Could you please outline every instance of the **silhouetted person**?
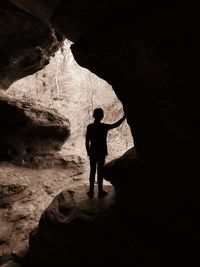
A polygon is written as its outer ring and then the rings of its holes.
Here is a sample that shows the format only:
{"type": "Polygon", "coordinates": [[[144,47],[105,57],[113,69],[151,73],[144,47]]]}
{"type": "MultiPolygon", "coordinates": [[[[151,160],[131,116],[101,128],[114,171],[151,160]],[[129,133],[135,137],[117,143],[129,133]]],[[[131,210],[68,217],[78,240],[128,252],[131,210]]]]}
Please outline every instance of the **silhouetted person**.
{"type": "Polygon", "coordinates": [[[94,193],[94,188],[96,169],[97,168],[98,195],[99,199],[107,195],[107,192],[103,190],[103,167],[105,162],[105,158],[108,153],[107,148],[107,142],[106,140],[108,131],[119,126],[125,119],[125,115],[118,121],[114,124],[110,124],[100,123],[104,116],[104,111],[100,108],[96,108],[93,113],[94,121],[94,123],[90,124],[87,127],[86,138],[86,147],[87,153],[90,159],[90,174],[89,179],[90,185],[89,192],[87,193],[89,197],[93,197],[94,193]]]}

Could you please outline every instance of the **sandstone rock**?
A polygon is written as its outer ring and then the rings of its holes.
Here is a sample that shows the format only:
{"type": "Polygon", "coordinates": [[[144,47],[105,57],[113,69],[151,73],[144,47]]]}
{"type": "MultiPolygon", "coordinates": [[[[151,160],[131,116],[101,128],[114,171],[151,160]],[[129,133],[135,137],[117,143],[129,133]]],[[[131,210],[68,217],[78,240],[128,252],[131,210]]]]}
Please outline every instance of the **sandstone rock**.
{"type": "Polygon", "coordinates": [[[11,233],[12,229],[12,228],[11,224],[9,224],[4,221],[5,222],[1,221],[0,224],[0,244],[5,243],[6,243],[7,240],[11,233]]]}
{"type": "Polygon", "coordinates": [[[41,266],[45,263],[47,265],[51,263],[63,264],[67,262],[72,266],[76,266],[76,264],[83,262],[88,265],[94,264],[94,261],[98,259],[97,265],[112,258],[113,248],[114,244],[113,241],[115,238],[111,223],[112,219],[112,205],[114,204],[113,191],[110,186],[105,186],[106,190],[109,191],[109,195],[100,200],[96,198],[96,193],[94,199],[88,199],[87,194],[88,186],[82,185],[82,186],[70,188],[57,196],[43,214],[42,216],[37,230],[30,235],[30,252],[28,256],[28,261],[31,266],[41,266]]]}
{"type": "Polygon", "coordinates": [[[13,255],[23,258],[20,251],[24,249],[28,244],[28,240],[29,234],[33,228],[37,226],[40,217],[43,211],[47,208],[49,204],[56,195],[65,188],[66,188],[70,185],[79,183],[75,181],[74,177],[79,177],[80,184],[84,177],[84,163],[76,169],[75,162],[71,166],[61,166],[54,168],[39,168],[41,169],[26,168],[10,164],[1,163],[0,166],[0,223],[0,264],[13,255]]]}
{"type": "MultiPolygon", "coordinates": [[[[199,189],[199,181],[197,177],[199,173],[199,159],[198,152],[200,148],[200,135],[197,116],[200,112],[198,103],[199,95],[199,76],[197,71],[200,57],[200,50],[195,48],[199,41],[196,34],[200,21],[192,5],[187,6],[183,5],[181,15],[176,7],[172,12],[165,12],[162,5],[154,9],[153,3],[149,8],[147,15],[139,2],[135,9],[135,17],[127,15],[125,20],[120,24],[109,24],[110,28],[101,27],[100,31],[90,31],[79,39],[72,46],[72,51],[76,60],[80,65],[89,69],[110,83],[123,105],[133,135],[135,147],[139,156],[139,161],[131,164],[126,172],[126,159],[113,166],[113,175],[111,179],[117,190],[117,195],[121,197],[118,202],[120,211],[126,218],[127,228],[131,233],[133,224],[146,243],[156,239],[153,246],[162,259],[167,257],[165,253],[167,247],[171,247],[169,260],[176,254],[176,261],[182,255],[183,262],[194,258],[198,260],[196,246],[198,247],[199,231],[199,219],[196,211],[200,204],[199,189]],[[191,21],[189,29],[186,25],[185,17],[190,17],[191,21]],[[125,166],[118,173],[121,164],[125,166]],[[164,240],[159,240],[162,235],[164,240]],[[193,244],[192,248],[188,244],[193,244]],[[158,246],[159,241],[162,245],[158,246]]],[[[81,35],[81,27],[76,27],[77,32],[81,35]]],[[[116,17],[113,13],[112,18],[115,23],[116,17]]],[[[128,6],[124,3],[124,7],[127,11],[128,6]]],[[[73,17],[79,22],[80,17],[73,17]]]]}
{"type": "Polygon", "coordinates": [[[0,187],[0,208],[8,207],[13,203],[17,201],[19,201],[26,197],[28,197],[31,193],[28,189],[27,191],[27,186],[18,184],[1,184],[0,187]]]}
{"type": "MultiPolygon", "coordinates": [[[[138,3],[135,9],[138,13],[132,23],[129,16],[117,28],[112,24],[107,28],[102,27],[100,32],[92,32],[79,39],[72,46],[72,51],[77,62],[82,66],[87,68],[109,82],[123,104],[125,113],[133,135],[135,147],[140,155],[145,159],[144,168],[145,175],[140,175],[146,188],[148,194],[156,192],[160,202],[170,206],[186,207],[188,203],[192,206],[200,202],[198,191],[199,182],[195,174],[199,172],[197,152],[200,148],[199,130],[196,126],[197,116],[199,109],[196,99],[199,99],[199,90],[190,88],[197,88],[199,83],[197,71],[199,62],[199,50],[194,49],[193,44],[184,39],[186,35],[191,36],[192,40],[198,43],[195,29],[199,21],[192,7],[188,9],[183,5],[183,12],[177,20],[178,10],[172,12],[171,22],[170,24],[162,7],[155,9],[151,6],[147,15],[138,3]],[[186,14],[192,18],[190,30],[186,28],[184,17],[186,14]],[[155,18],[159,24],[159,28],[156,27],[155,18]],[[193,181],[188,183],[188,176],[193,181]],[[141,19],[145,19],[140,27],[141,19]],[[191,159],[187,155],[195,155],[191,159]],[[172,23],[178,27],[173,28],[172,23]],[[127,21],[131,22],[126,25],[127,21]]],[[[129,7],[124,4],[124,9],[129,7]]],[[[115,14],[111,18],[116,19],[115,14]]],[[[79,20],[78,16],[73,18],[79,20]]]]}
{"type": "Polygon", "coordinates": [[[22,0],[8,0],[19,8],[26,12],[43,21],[48,22],[48,21],[54,10],[57,5],[59,5],[60,1],[61,0],[35,0],[30,0],[26,1],[22,0]]]}
{"type": "MultiPolygon", "coordinates": [[[[126,204],[133,203],[134,208],[124,206],[125,212],[121,209],[123,216],[128,211],[129,216],[125,218],[127,229],[131,232],[132,226],[140,229],[138,239],[147,240],[148,248],[154,247],[150,242],[154,241],[155,249],[164,248],[159,253],[160,257],[169,261],[175,255],[179,260],[188,256],[189,260],[194,259],[193,254],[198,253],[199,236],[198,232],[199,224],[197,213],[200,201],[199,194],[199,169],[200,133],[198,122],[199,112],[199,61],[200,57],[198,32],[199,28],[199,15],[193,1],[172,6],[161,3],[155,5],[151,1],[144,6],[144,1],[134,1],[134,9],[132,0],[118,1],[94,1],[79,0],[75,1],[61,1],[57,9],[48,13],[52,13],[51,24],[72,40],[76,42],[72,47],[73,54],[80,65],[89,69],[110,83],[123,104],[134,139],[136,148],[143,164],[141,172],[134,175],[134,169],[129,179],[130,185],[125,187],[128,191],[126,204]],[[169,234],[167,229],[175,222],[175,234],[169,234]],[[182,225],[181,229],[188,229],[180,234],[177,225],[182,225]],[[120,19],[123,13],[126,19],[120,19]],[[142,236],[143,227],[146,231],[142,236]],[[173,251],[168,251],[173,246],[173,251]]],[[[5,1],[1,1],[1,32],[11,34],[1,37],[0,49],[2,53],[1,69],[7,72],[1,71],[1,86],[5,88],[14,80],[37,69],[38,58],[45,62],[46,45],[52,47],[52,34],[45,35],[46,27],[14,6],[5,1]],[[21,62],[21,43],[31,43],[35,45],[28,45],[37,53],[21,62]],[[42,30],[39,41],[43,35],[45,53],[41,55],[35,47],[40,46],[40,42],[34,42],[38,37],[38,29],[42,30]],[[19,23],[14,27],[16,21],[20,22],[23,16],[22,22],[28,20],[34,23],[34,27],[29,30],[24,30],[24,23],[19,23]],[[20,46],[16,41],[18,31],[22,31],[22,35],[30,38],[25,39],[19,38],[20,46]],[[20,65],[35,65],[30,69],[21,71],[20,65]],[[12,24],[7,25],[7,17],[13,18],[12,24]],[[13,66],[13,73],[7,66],[13,66]]],[[[146,252],[146,260],[151,254],[152,250],[146,252]]],[[[48,49],[48,59],[52,49],[48,49]]],[[[150,265],[147,259],[145,266],[150,265]]],[[[177,260],[176,265],[182,265],[177,260]]],[[[25,5],[21,2],[20,7],[25,5]]],[[[26,52],[30,54],[29,48],[26,52]]]]}
{"type": "Polygon", "coordinates": [[[6,263],[1,266],[3,267],[19,267],[23,266],[11,260],[6,263]]]}
{"type": "MultiPolygon", "coordinates": [[[[61,153],[62,154],[57,154],[52,157],[52,161],[51,158],[51,156],[46,156],[42,163],[37,165],[42,166],[44,167],[42,168],[46,168],[47,166],[52,168],[59,167],[72,169],[74,168],[77,174],[77,170],[80,166],[80,171],[82,171],[83,167],[83,166],[85,163],[85,159],[80,156],[76,154],[72,154],[64,155],[61,153]]],[[[42,159],[43,158],[39,159],[42,160],[42,159]]]]}
{"type": "Polygon", "coordinates": [[[23,160],[23,163],[19,157],[19,159],[14,161],[16,163],[21,164],[26,167],[36,168],[41,169],[61,168],[62,169],[73,169],[73,167],[76,174],[77,176],[78,169],[80,169],[80,173],[82,173],[84,168],[85,168],[85,159],[80,156],[76,154],[72,155],[63,155],[63,153],[57,152],[59,153],[54,152],[56,153],[51,153],[40,155],[34,154],[36,155],[31,155],[31,160],[26,160],[28,161],[23,160]]]}
{"type": "Polygon", "coordinates": [[[0,185],[0,199],[7,197],[9,197],[13,195],[22,193],[25,189],[25,186],[15,184],[12,184],[8,185],[0,185]]]}
{"type": "Polygon", "coordinates": [[[29,205],[26,206],[22,203],[17,203],[19,204],[14,204],[10,210],[9,213],[9,219],[7,219],[11,222],[14,222],[26,219],[30,217],[31,217],[32,213],[33,213],[35,208],[34,205],[29,204],[29,205]]]}
{"type": "MultiPolygon", "coordinates": [[[[50,63],[42,70],[33,75],[24,78],[14,83],[7,91],[9,95],[31,102],[37,103],[42,106],[55,109],[61,114],[69,119],[70,123],[71,135],[67,142],[63,145],[62,149],[63,155],[74,154],[75,149],[82,157],[86,157],[85,142],[85,133],[88,123],[92,122],[92,112],[95,107],[102,107],[104,111],[104,123],[113,123],[123,116],[123,108],[121,103],[117,98],[111,86],[103,80],[99,78],[88,70],[82,68],[76,63],[70,50],[71,42],[65,40],[63,47],[56,52],[55,57],[51,58],[50,63]],[[92,105],[88,105],[88,103],[92,103],[92,105]]],[[[109,132],[107,140],[109,153],[107,160],[111,160],[117,156],[118,157],[129,148],[133,146],[133,141],[129,127],[125,120],[123,124],[109,132]]],[[[48,163],[45,159],[44,165],[48,163]]],[[[50,163],[54,159],[49,159],[50,163]]],[[[42,165],[42,161],[38,164],[42,165]]]]}
{"type": "Polygon", "coordinates": [[[49,58],[54,54],[62,42],[62,37],[56,34],[54,30],[40,20],[30,15],[8,1],[0,1],[0,54],[1,58],[0,69],[0,89],[7,89],[15,81],[23,77],[31,74],[43,68],[49,62],[49,58]],[[9,23],[7,23],[7,18],[10,17],[9,23]]]}
{"type": "Polygon", "coordinates": [[[12,255],[13,255],[19,258],[24,259],[27,253],[29,248],[28,248],[27,244],[20,244],[19,246],[15,247],[13,251],[12,250],[12,255]]]}
{"type": "Polygon", "coordinates": [[[104,177],[107,181],[111,182],[114,186],[118,197],[122,197],[123,193],[124,197],[128,199],[127,196],[128,191],[135,190],[133,189],[134,187],[137,192],[138,190],[138,186],[135,186],[139,184],[138,177],[140,175],[141,175],[140,180],[142,177],[142,170],[144,163],[137,151],[134,147],[130,149],[120,157],[107,163],[104,167],[104,177]]]}
{"type": "Polygon", "coordinates": [[[0,138],[1,146],[0,159],[20,160],[23,165],[26,161],[34,163],[34,156],[39,156],[51,154],[60,149],[63,144],[69,136],[70,131],[69,126],[69,121],[62,116],[58,115],[56,111],[45,109],[45,110],[41,107],[37,107],[32,104],[25,102],[6,96],[0,96],[0,107],[2,124],[4,125],[0,138]]]}

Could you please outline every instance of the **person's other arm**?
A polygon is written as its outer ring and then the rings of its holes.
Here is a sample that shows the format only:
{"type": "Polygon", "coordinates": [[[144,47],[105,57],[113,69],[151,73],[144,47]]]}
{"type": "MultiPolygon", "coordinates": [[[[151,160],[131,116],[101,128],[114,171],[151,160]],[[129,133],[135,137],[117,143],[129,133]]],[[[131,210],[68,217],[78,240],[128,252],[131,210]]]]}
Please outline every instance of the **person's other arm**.
{"type": "Polygon", "coordinates": [[[121,123],[125,120],[126,116],[124,115],[120,120],[113,124],[107,124],[109,130],[117,127],[120,126],[121,123]]]}
{"type": "Polygon", "coordinates": [[[89,134],[90,130],[89,132],[89,126],[87,126],[86,136],[85,143],[87,154],[89,157],[90,145],[90,132],[89,134]]]}

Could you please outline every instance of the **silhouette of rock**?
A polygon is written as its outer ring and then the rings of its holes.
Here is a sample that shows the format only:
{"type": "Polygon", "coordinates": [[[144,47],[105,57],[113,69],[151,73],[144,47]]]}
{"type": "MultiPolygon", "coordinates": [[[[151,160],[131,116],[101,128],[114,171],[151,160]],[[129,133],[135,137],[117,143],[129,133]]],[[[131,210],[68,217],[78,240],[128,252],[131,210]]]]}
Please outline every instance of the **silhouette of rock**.
{"type": "MultiPolygon", "coordinates": [[[[148,244],[141,242],[144,252],[147,246],[150,252],[146,251],[146,266],[150,265],[148,259],[149,255],[159,256],[170,264],[174,254],[177,260],[176,264],[181,266],[180,259],[191,266],[191,262],[199,252],[199,221],[197,212],[199,208],[200,199],[199,190],[199,165],[200,137],[199,117],[200,81],[199,77],[200,47],[199,33],[200,18],[194,0],[180,5],[160,3],[155,5],[151,2],[124,0],[124,2],[111,0],[93,1],[80,0],[74,1],[52,1],[49,9],[45,0],[41,1],[42,15],[38,13],[37,7],[33,9],[25,1],[15,1],[18,8],[9,2],[2,0],[0,4],[0,30],[1,71],[0,75],[1,87],[6,88],[15,80],[38,69],[38,61],[40,67],[47,63],[52,51],[57,48],[58,40],[47,25],[34,18],[42,16],[47,20],[50,16],[51,25],[75,42],[72,46],[72,51],[77,62],[82,66],[90,70],[110,83],[123,105],[134,139],[135,147],[143,164],[140,174],[134,175],[134,170],[126,180],[130,181],[130,186],[119,190],[121,192],[128,190],[125,203],[119,209],[122,215],[128,214],[123,225],[127,226],[127,233],[133,229],[139,229],[138,240],[146,240],[148,244]],[[20,9],[26,10],[34,16],[29,15],[20,9]],[[7,17],[12,18],[11,22],[7,23],[7,17]]],[[[122,172],[121,181],[124,176],[122,172]]],[[[153,266],[158,265],[156,261],[153,266]]]]}
{"type": "Polygon", "coordinates": [[[1,266],[4,267],[22,267],[22,265],[18,264],[19,263],[12,261],[14,260],[11,260],[6,263],[1,266]]]}
{"type": "MultiPolygon", "coordinates": [[[[26,9],[23,10],[19,8],[10,1],[0,1],[0,10],[1,14],[0,19],[0,55],[1,59],[0,66],[0,89],[6,89],[15,81],[21,78],[34,73],[42,68],[49,63],[49,59],[61,45],[63,39],[50,26],[33,16],[27,13],[26,9]],[[9,23],[7,23],[8,17],[10,18],[9,23]]],[[[31,5],[32,11],[34,10],[33,5],[31,5]]]]}
{"type": "Polygon", "coordinates": [[[27,162],[34,165],[35,157],[39,156],[52,155],[60,149],[69,136],[70,130],[69,121],[62,116],[57,114],[56,111],[36,106],[27,102],[21,101],[18,99],[11,98],[7,96],[0,96],[0,108],[2,127],[0,139],[1,148],[0,155],[1,160],[9,159],[25,165],[27,162]]]}
{"type": "Polygon", "coordinates": [[[60,4],[60,0],[31,0],[27,1],[21,0],[9,0],[10,2],[20,9],[21,9],[24,11],[45,22],[49,22],[48,21],[52,14],[56,6],[57,6],[60,4]]]}
{"type": "Polygon", "coordinates": [[[130,205],[132,206],[136,204],[136,200],[139,203],[142,199],[141,193],[144,186],[142,178],[144,164],[143,160],[140,156],[134,147],[130,149],[120,157],[107,163],[104,167],[104,178],[112,184],[115,188],[117,199],[121,202],[126,200],[128,205],[130,201],[130,197],[133,201],[130,205]],[[137,196],[139,192],[140,196],[137,196]],[[137,178],[140,177],[140,179],[137,178]]]}
{"type": "Polygon", "coordinates": [[[104,186],[109,193],[105,198],[101,200],[97,198],[97,192],[95,192],[95,199],[89,199],[86,193],[88,190],[88,185],[82,185],[78,187],[72,187],[64,191],[58,195],[44,212],[40,220],[38,228],[30,234],[30,252],[27,259],[30,266],[40,266],[54,264],[63,264],[67,262],[71,266],[75,266],[84,262],[86,265],[94,264],[94,261],[98,259],[97,265],[111,259],[114,248],[115,232],[112,228],[112,206],[114,203],[114,193],[111,186],[104,186]]]}
{"type": "MultiPolygon", "coordinates": [[[[199,181],[198,177],[199,171],[200,129],[197,122],[200,112],[198,103],[200,94],[198,88],[200,84],[198,71],[200,51],[197,47],[199,43],[197,36],[197,28],[200,22],[192,4],[188,6],[183,5],[181,15],[177,8],[166,11],[164,7],[159,5],[155,9],[151,2],[147,14],[138,2],[134,10],[130,8],[133,16],[128,16],[128,6],[124,2],[124,7],[127,13],[124,21],[115,25],[111,24],[105,29],[102,24],[101,30],[91,33],[89,27],[87,35],[85,34],[72,45],[72,51],[76,61],[110,83],[119,99],[122,101],[132,133],[136,150],[143,163],[140,173],[133,168],[132,172],[121,172],[121,177],[115,185],[121,196],[121,211],[123,215],[126,210],[128,223],[135,224],[142,237],[149,240],[153,238],[150,233],[154,233],[155,240],[159,243],[159,236],[163,236],[165,241],[154,247],[160,257],[166,258],[166,244],[172,248],[169,253],[169,258],[176,254],[176,259],[180,258],[190,264],[190,259],[197,259],[196,248],[198,244],[192,233],[199,237],[199,221],[196,211],[200,204],[199,189],[199,181]],[[148,230],[144,237],[142,225],[148,230]],[[190,27],[187,26],[186,17],[190,19],[190,27]],[[186,237],[184,241],[181,235],[186,237]],[[192,248],[189,244],[193,244],[192,248]]],[[[115,10],[110,18],[115,23],[119,13],[115,10]]],[[[112,177],[113,184],[116,172],[112,177]]],[[[79,27],[79,35],[82,29],[79,27]]],[[[79,22],[80,17],[76,16],[79,22]]]]}

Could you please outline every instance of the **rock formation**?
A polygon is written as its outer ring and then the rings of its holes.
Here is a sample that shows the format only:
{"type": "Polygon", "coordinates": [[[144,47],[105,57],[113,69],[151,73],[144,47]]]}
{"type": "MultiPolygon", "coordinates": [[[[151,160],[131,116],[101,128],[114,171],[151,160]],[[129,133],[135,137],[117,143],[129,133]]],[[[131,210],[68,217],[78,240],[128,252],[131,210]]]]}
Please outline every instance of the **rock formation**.
{"type": "MultiPolygon", "coordinates": [[[[124,225],[128,223],[127,232],[132,232],[130,244],[134,244],[134,240],[146,240],[142,245],[145,252],[146,266],[150,265],[148,255],[155,255],[151,260],[151,264],[159,256],[162,260],[168,258],[168,266],[174,255],[181,266],[180,259],[191,265],[190,260],[197,256],[199,240],[199,220],[196,213],[200,205],[199,192],[199,169],[200,131],[198,125],[200,86],[199,73],[199,58],[200,54],[198,32],[200,19],[194,1],[173,6],[162,3],[156,5],[152,2],[124,0],[126,1],[88,1],[84,0],[68,1],[50,1],[50,5],[44,0],[36,8],[32,8],[32,1],[12,1],[12,5],[3,0],[0,3],[0,13],[12,15],[12,19],[18,21],[17,15],[25,10],[27,25],[30,18],[34,17],[33,26],[37,33],[40,28],[42,32],[40,37],[34,35],[33,29],[27,27],[23,36],[28,37],[31,30],[31,38],[23,39],[21,35],[17,35],[21,29],[21,25],[8,35],[1,35],[0,48],[2,52],[1,70],[1,87],[7,87],[14,80],[22,76],[19,70],[21,65],[31,65],[38,62],[38,58],[26,58],[25,63],[20,61],[18,57],[22,43],[34,48],[38,46],[45,49],[54,43],[50,37],[49,28],[40,27],[39,18],[51,23],[51,26],[74,42],[72,46],[72,51],[77,62],[106,80],[111,84],[118,97],[122,101],[133,136],[136,150],[143,165],[141,173],[135,177],[131,173],[129,178],[139,181],[138,190],[139,201],[132,207],[135,189],[127,184],[124,188],[123,196],[129,190],[126,203],[130,204],[125,210],[128,216],[124,225]],[[30,44],[34,39],[43,40],[42,44],[30,44]],[[19,47],[16,41],[16,35],[20,41],[19,47]],[[12,67],[18,70],[12,75],[12,67]],[[48,32],[47,36],[42,33],[48,32]]],[[[4,34],[8,24],[3,21],[1,17],[4,34]]]]}
{"type": "Polygon", "coordinates": [[[30,243],[31,249],[27,259],[31,267],[32,266],[43,266],[45,263],[48,267],[52,264],[62,265],[66,263],[73,267],[84,263],[90,266],[95,264],[95,265],[99,266],[109,260],[111,255],[116,254],[115,253],[118,248],[115,240],[119,237],[115,236],[115,229],[113,223],[114,218],[112,216],[113,210],[114,197],[112,188],[109,186],[105,187],[109,192],[109,196],[102,200],[96,198],[92,200],[85,197],[88,189],[87,185],[80,185],[82,186],[68,188],[56,197],[45,211],[41,217],[38,229],[31,233],[30,243]],[[43,240],[48,244],[47,246],[43,244],[43,240]]]}
{"type": "MultiPolygon", "coordinates": [[[[26,168],[8,163],[0,163],[0,245],[0,265],[10,259],[13,259],[18,262],[18,257],[22,258],[25,255],[23,251],[27,252],[28,246],[29,233],[37,226],[42,213],[48,206],[58,193],[72,185],[79,185],[84,177],[83,173],[85,172],[83,161],[79,159],[77,163],[78,157],[74,158],[67,156],[65,164],[61,165],[60,162],[55,162],[55,158],[53,167],[40,164],[39,169],[33,168],[26,168]]],[[[52,163],[52,159],[51,157],[50,163],[52,163]]]]}
{"type": "Polygon", "coordinates": [[[49,109],[45,109],[23,101],[2,95],[0,99],[0,115],[2,123],[2,129],[0,139],[1,147],[0,156],[1,160],[7,159],[17,161],[21,160],[24,164],[32,162],[34,165],[34,157],[51,155],[60,150],[61,147],[70,135],[70,130],[69,121],[62,116],[57,114],[55,111],[49,109]]]}
{"type": "Polygon", "coordinates": [[[20,255],[23,250],[28,248],[28,236],[30,231],[36,226],[43,211],[49,204],[52,199],[66,186],[74,182],[74,176],[76,176],[76,182],[84,170],[84,161],[77,155],[70,155],[64,156],[59,152],[65,141],[69,138],[70,132],[70,125],[69,120],[59,114],[54,110],[46,108],[15,98],[2,94],[0,95],[0,116],[2,124],[0,138],[0,144],[1,148],[0,155],[0,249],[0,264],[10,259],[17,258],[15,254],[20,255]]]}
{"type": "MultiPolygon", "coordinates": [[[[142,186],[138,192],[138,187],[139,183],[143,184],[142,183],[141,179],[136,179],[141,175],[142,178],[142,174],[143,166],[144,162],[140,157],[136,149],[134,147],[130,149],[127,152],[119,158],[113,160],[106,164],[104,168],[104,178],[108,181],[112,183],[115,188],[116,194],[120,201],[121,203],[123,195],[123,199],[128,201],[129,203],[129,197],[127,197],[127,193],[133,194],[133,190],[135,190],[133,196],[132,194],[132,198],[138,198],[137,193],[141,194],[142,188],[142,186]],[[123,193],[125,193],[124,197],[123,193]]],[[[131,205],[134,205],[135,201],[132,202],[131,205]]]]}
{"type": "MultiPolygon", "coordinates": [[[[0,0],[0,55],[1,59],[0,66],[0,89],[7,89],[15,81],[21,78],[34,73],[42,68],[49,63],[49,59],[61,45],[63,40],[63,37],[47,24],[26,12],[29,10],[18,8],[20,5],[20,1],[14,1],[0,0]],[[15,6],[13,2],[18,2],[15,6]],[[8,23],[8,18],[10,18],[8,23]]],[[[30,9],[34,11],[33,4],[30,9]]]]}
{"type": "MultiPolygon", "coordinates": [[[[6,92],[10,95],[25,100],[25,101],[37,103],[45,108],[46,107],[56,109],[58,113],[69,119],[70,123],[71,134],[68,140],[61,149],[64,154],[66,150],[76,151],[86,157],[85,142],[85,138],[86,128],[89,123],[93,121],[93,109],[97,107],[102,107],[104,110],[104,122],[109,123],[113,123],[123,116],[123,108],[121,103],[117,98],[111,86],[105,81],[101,79],[86,69],[79,66],[74,59],[70,49],[71,43],[67,40],[65,40],[62,47],[55,54],[55,56],[50,59],[50,63],[43,69],[33,75],[30,75],[14,83],[6,92]]],[[[118,157],[134,144],[133,142],[129,126],[128,126],[126,121],[119,127],[109,132],[108,138],[109,154],[109,160],[118,157]]]]}

